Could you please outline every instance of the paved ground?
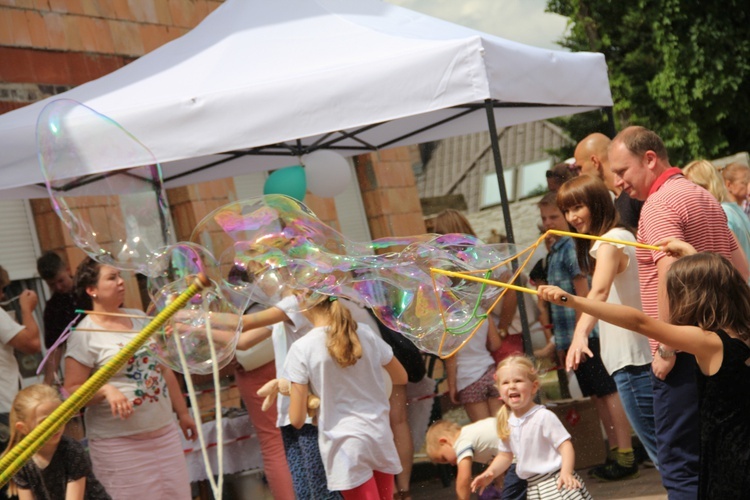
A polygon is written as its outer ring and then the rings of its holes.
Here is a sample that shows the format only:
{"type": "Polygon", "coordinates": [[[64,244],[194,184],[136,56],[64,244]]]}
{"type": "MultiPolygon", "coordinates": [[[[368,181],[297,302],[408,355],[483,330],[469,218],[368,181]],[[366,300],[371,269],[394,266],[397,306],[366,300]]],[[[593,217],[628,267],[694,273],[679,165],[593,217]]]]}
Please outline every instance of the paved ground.
{"type": "MultiPolygon", "coordinates": [[[[641,468],[639,477],[627,480],[615,482],[600,482],[593,479],[587,479],[586,485],[593,498],[598,499],[663,500],[667,499],[666,493],[662,486],[658,470],[651,468],[641,468]]],[[[451,499],[455,498],[453,483],[448,487],[444,488],[439,478],[435,478],[417,482],[412,485],[413,500],[429,500],[451,499]]],[[[586,480],[587,476],[584,471],[581,475],[586,480]]]]}

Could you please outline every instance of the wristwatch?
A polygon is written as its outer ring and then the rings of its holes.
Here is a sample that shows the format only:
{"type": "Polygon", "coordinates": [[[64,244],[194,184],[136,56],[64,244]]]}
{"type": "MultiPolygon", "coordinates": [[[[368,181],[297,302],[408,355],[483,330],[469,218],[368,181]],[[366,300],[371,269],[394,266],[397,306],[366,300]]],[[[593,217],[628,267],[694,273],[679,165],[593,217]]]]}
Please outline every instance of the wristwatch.
{"type": "Polygon", "coordinates": [[[662,345],[659,345],[657,351],[660,357],[664,359],[672,358],[676,355],[676,351],[674,350],[665,350],[662,345]]]}

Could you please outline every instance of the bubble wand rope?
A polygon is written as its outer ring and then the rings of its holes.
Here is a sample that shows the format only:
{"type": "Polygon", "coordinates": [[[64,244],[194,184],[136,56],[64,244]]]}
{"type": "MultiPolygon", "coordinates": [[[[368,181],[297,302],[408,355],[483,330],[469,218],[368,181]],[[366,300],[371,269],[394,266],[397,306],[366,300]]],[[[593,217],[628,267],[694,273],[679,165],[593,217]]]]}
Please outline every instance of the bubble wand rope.
{"type": "Polygon", "coordinates": [[[74,415],[80,411],[83,407],[109,379],[121,369],[127,362],[148,340],[155,331],[181,308],[197,293],[210,283],[204,275],[199,275],[195,282],[184,291],[168,306],[160,313],[128,344],[119,351],[110,361],[97,371],[39,425],[5,455],[0,460],[0,486],[6,484],[25,463],[35,453],[74,415]]]}
{"type": "Polygon", "coordinates": [[[549,230],[544,234],[552,234],[562,236],[569,236],[569,237],[603,241],[610,243],[626,245],[649,250],[660,251],[662,247],[640,243],[614,239],[580,233],[576,233],[557,230],[549,230]]]}
{"type": "MultiPolygon", "coordinates": [[[[488,270],[479,270],[464,274],[458,273],[457,277],[468,278],[472,273],[492,271],[502,266],[515,259],[518,259],[525,254],[528,254],[523,262],[514,273],[509,281],[514,282],[528,264],[536,249],[544,239],[547,233],[540,236],[536,242],[523,250],[513,255],[497,264],[488,270]]],[[[487,321],[487,315],[484,315],[464,341],[447,354],[442,354],[446,339],[452,328],[448,327],[445,317],[445,312],[441,310],[441,316],[444,328],[438,347],[438,356],[442,359],[447,359],[453,356],[464,347],[478,331],[484,321],[487,321]]],[[[435,268],[431,268],[431,276],[436,297],[438,304],[440,304],[440,298],[435,278],[435,274],[446,274],[435,268]]],[[[507,287],[499,295],[488,309],[491,311],[499,304],[507,290],[507,287]]],[[[490,284],[497,285],[498,282],[490,281],[490,284]]],[[[477,303],[481,300],[481,294],[478,298],[477,303]]]]}
{"type": "MultiPolygon", "coordinates": [[[[575,238],[594,240],[657,251],[662,250],[658,246],[591,235],[557,230],[548,230],[532,245],[494,266],[489,270],[493,270],[504,265],[514,259],[519,258],[525,253],[530,252],[523,263],[514,274],[510,281],[513,282],[527,265],[533,253],[547,235],[569,236],[575,238]]],[[[490,307],[491,311],[500,301],[507,289],[538,295],[535,290],[497,281],[475,277],[471,273],[485,272],[487,270],[475,270],[468,273],[461,273],[430,268],[434,287],[437,297],[437,284],[433,274],[440,274],[451,277],[455,277],[505,288],[490,307]]],[[[441,354],[446,337],[450,329],[446,324],[444,314],[441,314],[445,328],[438,349],[438,354],[443,360],[452,357],[470,340],[486,318],[481,321],[460,345],[446,355],[441,354]]],[[[567,298],[563,297],[562,301],[567,301],[567,298]]]]}
{"type": "Polygon", "coordinates": [[[206,315],[206,333],[211,352],[212,370],[214,386],[217,439],[218,483],[214,477],[213,470],[208,455],[208,447],[202,429],[202,420],[197,399],[197,394],[194,387],[185,355],[179,336],[174,337],[175,345],[183,372],[187,388],[188,395],[196,424],[197,436],[200,444],[200,448],[208,478],[209,483],[215,498],[222,498],[223,484],[223,433],[218,365],[211,329],[210,316],[204,302],[204,311],[206,315]]]}

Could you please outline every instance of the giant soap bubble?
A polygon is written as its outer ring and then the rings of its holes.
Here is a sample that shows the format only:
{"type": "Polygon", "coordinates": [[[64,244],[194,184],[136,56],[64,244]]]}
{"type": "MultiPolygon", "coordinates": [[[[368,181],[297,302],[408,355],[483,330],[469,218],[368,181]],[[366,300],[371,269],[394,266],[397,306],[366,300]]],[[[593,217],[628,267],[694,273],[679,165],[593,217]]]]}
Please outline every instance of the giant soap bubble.
{"type": "MultiPolygon", "coordinates": [[[[485,245],[478,239],[465,235],[423,235],[406,238],[381,239],[368,244],[353,242],[322,222],[301,202],[282,195],[269,195],[261,198],[231,203],[215,210],[196,226],[190,241],[205,246],[221,256],[221,267],[241,268],[246,275],[247,293],[253,300],[272,307],[292,290],[311,290],[326,295],[347,297],[371,308],[383,323],[407,336],[431,352],[451,350],[460,346],[484,318],[484,310],[500,292],[499,288],[489,287],[469,280],[431,275],[431,267],[465,273],[489,268],[511,255],[514,248],[507,245],[485,245]]],[[[501,270],[485,273],[484,278],[499,279],[501,270]]]]}
{"type": "Polygon", "coordinates": [[[121,269],[147,274],[148,262],[156,251],[169,243],[172,233],[165,195],[162,185],[160,168],[150,151],[139,141],[114,121],[75,101],[62,99],[53,101],[42,110],[37,122],[37,142],[40,163],[50,197],[55,211],[68,228],[75,244],[95,260],[121,269]],[[110,170],[115,160],[118,166],[137,168],[110,170]]]}
{"type": "MultiPolygon", "coordinates": [[[[218,286],[214,282],[212,287],[205,288],[191,299],[186,306],[170,318],[153,336],[153,342],[148,346],[164,364],[176,371],[183,372],[180,350],[184,356],[188,372],[195,374],[209,374],[213,372],[215,359],[217,369],[221,369],[232,360],[242,325],[242,316],[237,314],[218,290],[218,286]]],[[[192,279],[179,279],[161,289],[153,299],[152,308],[157,312],[163,310],[192,283],[192,279]]]]}

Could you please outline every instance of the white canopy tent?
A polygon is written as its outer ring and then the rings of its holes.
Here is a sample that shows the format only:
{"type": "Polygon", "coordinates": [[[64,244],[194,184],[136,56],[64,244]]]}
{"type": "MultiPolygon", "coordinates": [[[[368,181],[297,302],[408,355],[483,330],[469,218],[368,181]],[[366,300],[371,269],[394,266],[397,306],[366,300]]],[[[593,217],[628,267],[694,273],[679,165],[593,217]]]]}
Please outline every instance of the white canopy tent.
{"type": "MultiPolygon", "coordinates": [[[[39,113],[52,98],[74,99],[115,120],[147,146],[162,165],[166,188],[299,164],[297,156],[319,149],[333,149],[346,156],[488,129],[488,106],[492,106],[497,127],[612,106],[605,61],[601,54],[560,52],[525,46],[375,0],[228,0],[188,34],[159,48],[115,72],[48,99],[0,116],[0,198],[47,197],[36,155],[35,128],[39,113]]],[[[137,166],[128,158],[112,158],[109,163],[85,166],[92,174],[137,166]]]]}
{"type": "MultiPolygon", "coordinates": [[[[347,156],[489,129],[508,239],[514,242],[496,128],[612,106],[606,64],[602,54],[561,52],[529,47],[375,0],[228,0],[192,31],[110,74],[61,94],[0,116],[0,198],[47,197],[38,163],[35,135],[37,118],[48,101],[61,98],[76,100],[117,122],[150,149],[162,168],[166,188],[299,164],[299,156],[320,149],[331,149],[347,156]]],[[[84,193],[72,188],[66,195],[93,194],[99,173],[109,191],[117,171],[150,163],[151,158],[114,154],[105,161],[77,166],[88,175],[84,193]]],[[[78,140],[107,145],[94,125],[73,123],[78,140]]],[[[527,327],[524,323],[524,344],[528,353],[532,349],[527,327]]],[[[520,300],[522,324],[527,318],[520,300]]],[[[127,172],[127,184],[134,181],[132,172],[127,172]]]]}

